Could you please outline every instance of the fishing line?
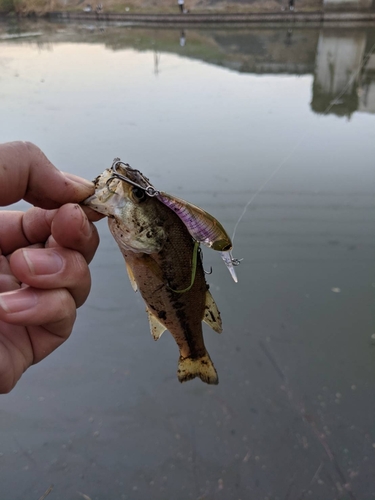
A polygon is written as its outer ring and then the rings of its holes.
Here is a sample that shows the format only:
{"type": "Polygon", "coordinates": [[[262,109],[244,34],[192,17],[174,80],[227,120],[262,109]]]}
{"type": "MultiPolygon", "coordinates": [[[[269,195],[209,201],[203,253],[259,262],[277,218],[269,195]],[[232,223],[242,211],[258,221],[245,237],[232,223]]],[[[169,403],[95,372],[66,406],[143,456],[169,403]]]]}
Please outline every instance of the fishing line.
{"type": "Polygon", "coordinates": [[[198,241],[195,241],[194,244],[192,260],[192,267],[191,280],[190,285],[186,288],[182,290],[175,290],[169,286],[167,285],[168,288],[175,293],[179,293],[181,294],[186,292],[190,290],[194,284],[195,279],[196,275],[197,265],[197,261],[198,251],[200,244],[198,241]]]}
{"type": "MultiPolygon", "coordinates": [[[[234,240],[238,226],[245,215],[249,206],[254,200],[264,189],[268,184],[276,175],[280,171],[284,164],[288,161],[298,148],[306,137],[309,132],[305,132],[290,151],[261,185],[258,189],[250,198],[246,204],[235,225],[232,236],[232,244],[234,240]]],[[[352,84],[367,63],[371,55],[375,48],[375,42],[370,49],[365,55],[361,64],[357,70],[352,75],[342,90],[338,93],[337,97],[333,99],[321,115],[326,115],[341,98],[352,84]]]]}

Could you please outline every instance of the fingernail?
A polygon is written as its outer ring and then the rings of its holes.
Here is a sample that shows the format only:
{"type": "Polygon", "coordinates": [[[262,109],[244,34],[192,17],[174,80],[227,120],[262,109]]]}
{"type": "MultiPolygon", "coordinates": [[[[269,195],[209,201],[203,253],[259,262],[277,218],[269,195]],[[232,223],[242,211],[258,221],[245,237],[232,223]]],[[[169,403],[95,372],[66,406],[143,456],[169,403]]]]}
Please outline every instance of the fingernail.
{"type": "Polygon", "coordinates": [[[92,229],[89,221],[85,213],[82,208],[78,205],[75,206],[81,211],[82,218],[81,231],[81,233],[86,237],[92,236],[91,235],[92,233],[92,229]]]}
{"type": "Polygon", "coordinates": [[[33,307],[37,304],[37,295],[28,288],[13,291],[0,294],[0,307],[7,313],[14,313],[23,311],[29,309],[33,307]]]}
{"type": "Polygon", "coordinates": [[[47,275],[54,274],[60,271],[63,267],[63,260],[59,254],[52,249],[34,249],[23,249],[22,251],[25,260],[29,268],[31,274],[36,275],[47,275]]]}

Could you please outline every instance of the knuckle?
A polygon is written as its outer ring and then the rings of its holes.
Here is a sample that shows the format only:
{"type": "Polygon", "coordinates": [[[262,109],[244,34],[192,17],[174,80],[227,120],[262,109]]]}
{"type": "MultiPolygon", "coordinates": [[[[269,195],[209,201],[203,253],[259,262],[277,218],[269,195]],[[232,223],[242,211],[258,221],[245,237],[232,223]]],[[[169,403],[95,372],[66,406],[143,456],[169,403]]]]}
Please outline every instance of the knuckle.
{"type": "Polygon", "coordinates": [[[76,316],[76,305],[74,300],[72,296],[67,289],[61,289],[59,290],[55,290],[55,306],[53,311],[51,311],[51,315],[57,319],[61,319],[68,320],[73,324],[76,316]]]}
{"type": "Polygon", "coordinates": [[[27,152],[28,153],[29,153],[31,157],[37,154],[40,154],[41,152],[41,151],[36,145],[29,141],[25,141],[22,143],[27,152]]]}
{"type": "Polygon", "coordinates": [[[87,278],[89,271],[86,260],[80,252],[76,251],[71,251],[70,262],[71,267],[71,271],[76,282],[80,281],[87,278]]]}
{"type": "Polygon", "coordinates": [[[16,384],[17,381],[14,376],[13,371],[8,369],[9,370],[1,370],[0,373],[0,394],[9,394],[16,384]]]}
{"type": "Polygon", "coordinates": [[[2,383],[0,386],[0,394],[9,394],[13,388],[14,386],[12,384],[8,383],[2,383]]]}

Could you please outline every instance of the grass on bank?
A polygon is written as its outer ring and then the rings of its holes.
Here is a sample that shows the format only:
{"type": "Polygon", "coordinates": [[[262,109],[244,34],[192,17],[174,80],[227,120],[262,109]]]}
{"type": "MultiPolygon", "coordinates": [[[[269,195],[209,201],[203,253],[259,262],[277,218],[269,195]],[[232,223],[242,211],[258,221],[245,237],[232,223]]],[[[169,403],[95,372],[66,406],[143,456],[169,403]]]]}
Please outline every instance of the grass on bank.
{"type": "Polygon", "coordinates": [[[49,0],[0,0],[0,13],[5,14],[10,14],[25,15],[32,14],[43,15],[51,10],[51,1],[49,0]]]}
{"type": "MultiPolygon", "coordinates": [[[[22,15],[42,15],[52,11],[82,12],[85,7],[90,4],[93,11],[99,3],[103,5],[103,13],[176,14],[180,13],[177,0],[0,0],[0,14],[7,14],[12,13],[22,15]]],[[[245,14],[250,13],[272,13],[288,11],[289,0],[185,0],[185,9],[191,13],[245,14]]],[[[369,0],[345,0],[340,3],[336,2],[334,10],[356,11],[369,10],[369,0]]],[[[323,7],[323,0],[295,0],[296,12],[306,12],[326,10],[327,6],[323,7]]],[[[375,9],[375,0],[372,0],[372,9],[375,9]]]]}
{"type": "MultiPolygon", "coordinates": [[[[100,3],[103,5],[103,12],[120,13],[165,14],[179,14],[179,9],[177,0],[0,0],[0,13],[15,13],[25,15],[33,13],[34,14],[40,15],[53,11],[82,11],[84,7],[90,4],[94,10],[96,5],[100,3]]],[[[196,13],[247,13],[270,12],[279,12],[287,9],[289,0],[185,0],[185,7],[189,12],[196,13]]],[[[304,11],[319,10],[322,5],[322,0],[300,0],[299,11],[304,11]]]]}

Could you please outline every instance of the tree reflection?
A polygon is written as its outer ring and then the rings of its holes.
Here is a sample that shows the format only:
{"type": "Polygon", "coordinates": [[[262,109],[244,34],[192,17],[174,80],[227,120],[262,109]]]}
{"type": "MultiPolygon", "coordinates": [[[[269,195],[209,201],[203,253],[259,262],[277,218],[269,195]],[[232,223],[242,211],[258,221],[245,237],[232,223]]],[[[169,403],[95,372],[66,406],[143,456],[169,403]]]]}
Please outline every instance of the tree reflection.
{"type": "Polygon", "coordinates": [[[43,35],[36,40],[25,38],[25,33],[35,31],[35,26],[16,23],[0,26],[0,40],[22,43],[38,43],[38,47],[50,49],[52,45],[63,42],[104,44],[112,50],[120,50],[132,48],[138,51],[151,51],[153,55],[153,69],[156,76],[160,70],[160,54],[165,53],[176,53],[192,59],[197,59],[243,73],[309,75],[313,76],[311,108],[315,113],[327,113],[349,117],[355,112],[375,113],[375,33],[373,29],[357,28],[300,27],[296,25],[279,28],[273,28],[262,26],[244,28],[212,27],[189,29],[188,44],[185,30],[179,30],[168,27],[148,28],[107,25],[79,25],[60,21],[38,25],[38,31],[42,25],[43,35]]]}

